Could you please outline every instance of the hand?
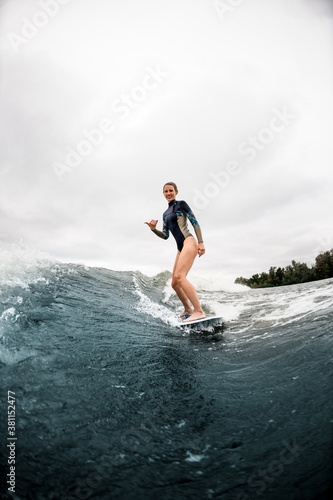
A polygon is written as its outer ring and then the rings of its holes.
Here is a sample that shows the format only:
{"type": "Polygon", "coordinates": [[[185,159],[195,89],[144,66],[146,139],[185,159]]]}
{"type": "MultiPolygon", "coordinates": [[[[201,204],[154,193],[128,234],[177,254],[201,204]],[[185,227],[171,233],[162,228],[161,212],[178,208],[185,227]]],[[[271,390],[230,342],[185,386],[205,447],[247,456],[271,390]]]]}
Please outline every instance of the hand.
{"type": "Polygon", "coordinates": [[[205,248],[203,242],[199,243],[198,244],[198,254],[200,258],[205,252],[205,248]]]}
{"type": "Polygon", "coordinates": [[[155,220],[153,219],[149,222],[145,222],[145,224],[147,224],[152,231],[155,229],[156,229],[156,227],[158,220],[155,220]]]}

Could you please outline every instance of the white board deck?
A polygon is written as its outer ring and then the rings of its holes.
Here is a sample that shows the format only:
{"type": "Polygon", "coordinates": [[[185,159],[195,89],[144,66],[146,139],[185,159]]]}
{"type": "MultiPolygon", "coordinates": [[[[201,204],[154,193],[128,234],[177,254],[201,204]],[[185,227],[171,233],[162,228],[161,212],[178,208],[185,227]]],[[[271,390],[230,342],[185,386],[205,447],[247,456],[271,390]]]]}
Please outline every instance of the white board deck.
{"type": "Polygon", "coordinates": [[[200,325],[201,324],[204,326],[213,325],[217,323],[222,323],[222,316],[218,316],[210,314],[207,314],[205,318],[191,321],[188,321],[184,322],[184,321],[180,319],[179,322],[180,326],[200,325]]]}

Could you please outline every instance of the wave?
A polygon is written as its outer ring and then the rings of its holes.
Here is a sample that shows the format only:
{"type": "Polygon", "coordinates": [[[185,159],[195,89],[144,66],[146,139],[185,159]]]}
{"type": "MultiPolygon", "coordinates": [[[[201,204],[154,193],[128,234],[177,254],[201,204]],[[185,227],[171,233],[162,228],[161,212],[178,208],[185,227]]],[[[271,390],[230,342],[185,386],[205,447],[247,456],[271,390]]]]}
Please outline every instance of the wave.
{"type": "MultiPolygon", "coordinates": [[[[38,303],[45,306],[64,302],[75,307],[78,300],[86,301],[88,292],[92,296],[92,300],[107,302],[113,300],[113,309],[118,308],[120,313],[128,308],[172,326],[177,324],[176,316],[182,306],[171,286],[171,274],[168,270],[148,277],[139,271],[118,271],[72,263],[62,263],[47,253],[19,245],[13,245],[11,250],[0,250],[0,325],[17,323],[24,316],[29,317],[27,305],[38,310],[38,303]]],[[[228,282],[220,275],[201,277],[194,275],[190,278],[197,289],[205,312],[223,316],[226,322],[234,332],[250,331],[259,327],[270,328],[304,320],[315,314],[319,315],[332,307],[332,279],[318,282],[267,289],[259,289],[255,290],[228,282]]]]}
{"type": "MultiPolygon", "coordinates": [[[[224,329],[221,333],[185,331],[176,327],[180,304],[171,286],[171,274],[167,271],[151,276],[135,271],[119,271],[73,263],[63,263],[44,253],[18,246],[1,252],[0,317],[0,368],[4,386],[17,394],[20,411],[20,476],[17,495],[20,499],[77,497],[75,492],[94,471],[93,466],[108,459],[110,474],[101,484],[90,482],[91,498],[110,499],[110,486],[118,498],[147,498],[147,490],[154,499],[163,492],[166,498],[228,498],[253,497],[260,470],[268,473],[265,494],[270,499],[291,498],[296,483],[299,497],[313,500],[308,492],[328,489],[331,472],[331,446],[328,440],[332,415],[330,404],[332,364],[333,279],[272,289],[256,289],[228,286],[220,275],[213,280],[192,276],[205,311],[224,315],[224,329]],[[272,466],[283,451],[282,444],[296,442],[302,450],[302,456],[276,477],[272,466]]],[[[0,425],[0,435],[6,435],[5,420],[0,425]]],[[[0,467],[7,467],[0,456],[0,467]]]]}

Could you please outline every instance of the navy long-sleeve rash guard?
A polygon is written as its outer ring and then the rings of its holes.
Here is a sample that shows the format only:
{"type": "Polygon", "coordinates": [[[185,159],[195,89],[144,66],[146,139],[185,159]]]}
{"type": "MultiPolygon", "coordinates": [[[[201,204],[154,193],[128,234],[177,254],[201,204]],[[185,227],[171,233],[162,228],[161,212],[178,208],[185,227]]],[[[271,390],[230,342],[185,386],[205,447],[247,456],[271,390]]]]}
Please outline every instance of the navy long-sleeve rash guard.
{"type": "Polygon", "coordinates": [[[178,250],[182,250],[184,241],[187,237],[192,236],[187,226],[187,217],[190,221],[196,234],[198,242],[203,242],[201,231],[199,224],[188,204],[183,200],[178,201],[173,199],[169,204],[168,208],[163,215],[163,232],[156,229],[153,232],[158,236],[164,239],[168,239],[170,230],[176,241],[178,250]]]}

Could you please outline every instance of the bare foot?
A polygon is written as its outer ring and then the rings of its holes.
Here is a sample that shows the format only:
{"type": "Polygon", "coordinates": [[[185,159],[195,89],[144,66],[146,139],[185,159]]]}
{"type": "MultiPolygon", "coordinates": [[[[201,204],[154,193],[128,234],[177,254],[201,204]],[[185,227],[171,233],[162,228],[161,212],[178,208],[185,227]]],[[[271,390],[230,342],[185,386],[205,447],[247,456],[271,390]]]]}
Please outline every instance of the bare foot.
{"type": "Polygon", "coordinates": [[[190,316],[194,313],[193,312],[191,309],[187,310],[185,309],[179,316],[181,318],[190,316]]]}
{"type": "Polygon", "coordinates": [[[201,312],[195,312],[188,318],[182,321],[184,322],[188,322],[197,320],[202,319],[203,319],[207,316],[206,315],[203,311],[201,312]]]}

